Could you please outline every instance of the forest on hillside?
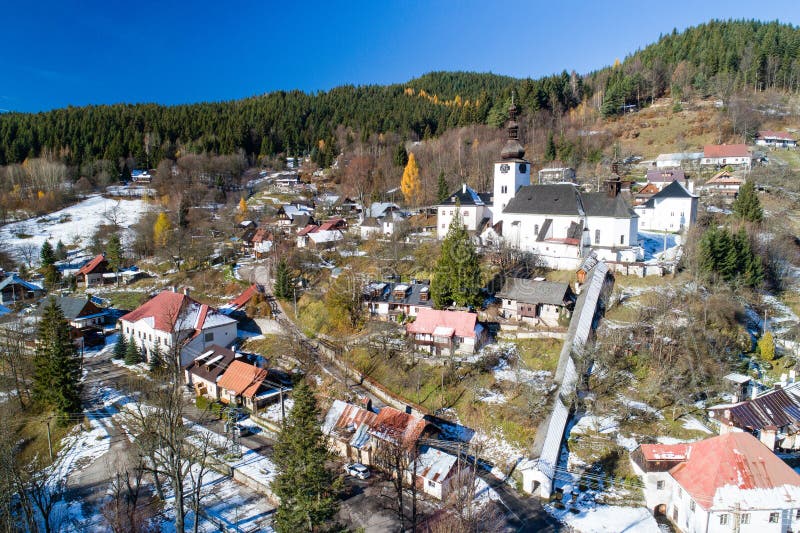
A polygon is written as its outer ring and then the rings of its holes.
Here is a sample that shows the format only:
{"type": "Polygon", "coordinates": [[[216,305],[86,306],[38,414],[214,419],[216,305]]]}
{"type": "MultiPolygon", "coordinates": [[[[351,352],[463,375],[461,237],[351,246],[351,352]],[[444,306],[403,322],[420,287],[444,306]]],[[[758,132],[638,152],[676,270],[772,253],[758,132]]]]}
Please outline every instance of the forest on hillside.
{"type": "Polygon", "coordinates": [[[584,75],[566,71],[538,79],[521,80],[497,75],[460,72],[434,72],[400,85],[342,86],[326,92],[279,91],[236,101],[170,106],[151,104],[70,107],[37,114],[9,113],[0,115],[0,165],[9,165],[45,155],[64,163],[77,181],[87,164],[104,160],[104,168],[119,172],[132,160],[139,167],[155,168],[162,159],[175,159],[188,154],[241,154],[253,164],[261,156],[310,154],[318,166],[328,166],[341,151],[337,132],[344,128],[364,143],[374,134],[390,133],[408,141],[436,137],[450,129],[477,124],[501,125],[513,92],[527,117],[536,117],[546,128],[566,114],[613,116],[632,104],[641,107],[659,97],[716,96],[724,100],[739,92],[770,90],[799,91],[800,79],[800,28],[776,22],[740,21],[713,21],[679,33],[675,31],[609,67],[584,75]]]}

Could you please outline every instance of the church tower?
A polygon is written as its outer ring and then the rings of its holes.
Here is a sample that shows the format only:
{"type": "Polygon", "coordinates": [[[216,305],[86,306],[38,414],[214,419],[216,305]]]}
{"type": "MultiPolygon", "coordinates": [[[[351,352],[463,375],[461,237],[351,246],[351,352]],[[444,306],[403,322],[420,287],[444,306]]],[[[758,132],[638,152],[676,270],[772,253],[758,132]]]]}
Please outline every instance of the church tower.
{"type": "Polygon", "coordinates": [[[524,159],[525,151],[519,140],[519,126],[516,120],[518,109],[514,103],[512,98],[512,103],[509,109],[508,134],[508,139],[501,153],[501,159],[494,164],[493,213],[493,220],[496,222],[502,219],[501,214],[510,201],[516,194],[520,187],[530,185],[530,163],[524,159]]]}

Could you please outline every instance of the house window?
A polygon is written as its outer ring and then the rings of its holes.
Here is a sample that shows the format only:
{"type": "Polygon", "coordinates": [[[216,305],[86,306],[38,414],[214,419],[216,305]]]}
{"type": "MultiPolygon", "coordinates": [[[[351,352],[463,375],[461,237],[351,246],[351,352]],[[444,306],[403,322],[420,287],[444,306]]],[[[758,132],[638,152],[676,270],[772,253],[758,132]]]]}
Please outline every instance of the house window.
{"type": "Polygon", "coordinates": [[[624,243],[625,237],[623,233],[621,236],[620,234],[620,244],[623,245],[624,245],[624,243]]]}
{"type": "Polygon", "coordinates": [[[501,186],[501,194],[506,194],[508,190],[507,186],[501,186]]]}
{"type": "Polygon", "coordinates": [[[465,216],[465,217],[469,215],[469,211],[465,210],[463,212],[463,216],[465,216]]]}
{"type": "Polygon", "coordinates": [[[727,525],[729,522],[729,515],[726,513],[724,513],[719,515],[719,521],[720,525],[727,525]]]}
{"type": "Polygon", "coordinates": [[[538,236],[539,232],[539,226],[537,223],[534,228],[534,234],[538,236]]]}
{"type": "Polygon", "coordinates": [[[599,229],[595,231],[595,244],[599,244],[600,242],[600,231],[599,229]]]}
{"type": "Polygon", "coordinates": [[[663,490],[665,485],[665,482],[662,480],[658,481],[657,480],[656,486],[657,490],[663,490]]]}
{"type": "Polygon", "coordinates": [[[780,518],[780,513],[776,512],[771,512],[769,515],[769,523],[778,523],[780,518]]]}
{"type": "Polygon", "coordinates": [[[740,524],[749,524],[750,522],[750,514],[748,513],[744,513],[740,515],[740,524]]]}
{"type": "Polygon", "coordinates": [[[691,501],[690,502],[689,507],[691,511],[695,511],[695,501],[693,500],[691,501]]]}
{"type": "Polygon", "coordinates": [[[204,338],[205,342],[212,342],[214,338],[214,336],[213,332],[208,332],[210,333],[205,333],[205,334],[204,338]]]}
{"type": "Polygon", "coordinates": [[[434,481],[430,480],[428,480],[428,486],[431,487],[435,487],[436,485],[436,483],[434,481]]]}
{"type": "Polygon", "coordinates": [[[446,227],[445,223],[444,225],[443,223],[441,226],[442,229],[445,229],[446,227]]]}
{"type": "Polygon", "coordinates": [[[795,519],[800,520],[800,509],[798,509],[796,510],[795,519]]]}

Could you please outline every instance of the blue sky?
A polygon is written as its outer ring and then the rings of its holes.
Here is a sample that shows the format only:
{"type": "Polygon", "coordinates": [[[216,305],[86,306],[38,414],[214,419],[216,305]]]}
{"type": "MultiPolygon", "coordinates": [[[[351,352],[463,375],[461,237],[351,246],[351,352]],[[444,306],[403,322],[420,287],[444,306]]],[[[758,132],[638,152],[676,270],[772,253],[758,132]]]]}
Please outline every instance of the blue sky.
{"type": "Polygon", "coordinates": [[[397,1],[303,2],[239,1],[149,2],[47,0],[32,2],[7,2],[0,9],[0,100],[1,110],[37,111],[72,105],[141,102],[172,104],[235,99],[280,89],[323,90],[340,85],[402,82],[433,70],[464,70],[499,73],[519,77],[536,77],[567,69],[583,73],[606,65],[656,40],[659,34],[701,23],[712,18],[754,18],[800,24],[800,7],[795,0],[750,1],[716,0],[654,2],[597,0],[503,1],[397,1]]]}

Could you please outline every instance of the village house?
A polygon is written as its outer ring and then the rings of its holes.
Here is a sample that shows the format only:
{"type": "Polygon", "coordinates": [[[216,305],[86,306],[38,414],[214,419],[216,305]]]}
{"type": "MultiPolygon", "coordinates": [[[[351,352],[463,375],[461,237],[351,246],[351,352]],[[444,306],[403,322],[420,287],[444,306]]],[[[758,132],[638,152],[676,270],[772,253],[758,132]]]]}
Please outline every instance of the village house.
{"type": "Polygon", "coordinates": [[[109,272],[108,262],[103,254],[99,254],[79,269],[75,276],[77,284],[89,288],[93,286],[104,284],[104,275],[109,272]]]}
{"type": "Polygon", "coordinates": [[[254,256],[258,259],[265,257],[272,249],[274,237],[267,227],[259,227],[253,235],[251,240],[253,249],[254,256]]]}
{"type": "Polygon", "coordinates": [[[131,170],[131,181],[136,184],[150,184],[152,181],[152,176],[149,171],[145,170],[131,170]]]}
{"type": "Polygon", "coordinates": [[[133,339],[148,359],[157,345],[163,354],[178,352],[182,368],[195,358],[206,351],[213,345],[229,346],[237,337],[237,321],[223,314],[208,305],[198,302],[190,297],[187,291],[164,290],[135,310],[119,318],[120,334],[133,339]]]}
{"type": "Polygon", "coordinates": [[[336,245],[336,243],[344,239],[344,233],[347,229],[347,222],[341,218],[334,218],[325,222],[321,225],[309,224],[298,232],[296,243],[298,248],[330,249],[336,245]]]}
{"type": "Polygon", "coordinates": [[[550,327],[558,327],[561,321],[568,319],[576,300],[576,296],[568,283],[546,281],[542,279],[507,278],[501,292],[495,296],[501,300],[501,315],[507,319],[550,327]]]}
{"type": "Polygon", "coordinates": [[[669,232],[675,232],[682,231],[696,222],[697,214],[698,197],[689,192],[679,181],[674,181],[651,197],[643,204],[635,206],[634,210],[639,217],[639,225],[640,229],[669,232]]]}
{"type": "Polygon", "coordinates": [[[20,302],[25,302],[37,300],[45,295],[45,290],[39,286],[24,280],[15,274],[11,274],[0,279],[0,305],[6,305],[20,302]]]}
{"type": "Polygon", "coordinates": [[[782,388],[778,387],[754,398],[728,405],[722,405],[711,407],[708,412],[710,419],[718,422],[720,435],[732,432],[747,432],[754,435],[766,446],[771,450],[778,448],[788,450],[795,450],[800,449],[800,400],[782,388]]]}
{"type": "Polygon", "coordinates": [[[690,168],[699,166],[700,162],[703,158],[703,152],[676,152],[678,153],[664,154],[658,154],[655,163],[657,168],[690,168]]]}
{"type": "Polygon", "coordinates": [[[795,136],[787,132],[779,131],[763,130],[765,131],[759,131],[755,140],[755,144],[761,146],[767,146],[775,148],[794,148],[798,145],[795,136]]]}
{"type": "Polygon", "coordinates": [[[184,376],[187,384],[193,388],[197,396],[202,396],[215,401],[221,399],[217,383],[222,375],[236,358],[236,354],[232,350],[213,344],[209,349],[190,362],[184,369],[184,376]]]}
{"type": "Polygon", "coordinates": [[[657,188],[658,192],[675,181],[678,182],[691,192],[693,192],[694,184],[686,175],[683,169],[677,168],[671,169],[651,169],[647,171],[646,176],[647,183],[653,185],[657,188]]]}
{"type": "Polygon", "coordinates": [[[704,154],[703,152],[681,152],[679,153],[671,153],[659,154],[656,158],[655,165],[658,169],[673,168],[690,168],[699,166],[704,154]]]}
{"type": "Polygon", "coordinates": [[[373,465],[371,436],[368,431],[377,417],[376,413],[367,408],[362,407],[339,400],[335,400],[329,409],[322,427],[323,433],[328,437],[336,453],[349,460],[367,465],[373,465]]]}
{"type": "Polygon", "coordinates": [[[415,460],[406,469],[405,477],[408,483],[416,473],[416,483],[417,489],[432,497],[442,501],[446,500],[463,479],[469,474],[469,469],[459,462],[456,456],[429,446],[420,446],[415,460]]]}
{"type": "Polygon", "coordinates": [[[99,307],[87,297],[82,298],[67,296],[50,296],[39,303],[37,315],[41,315],[50,298],[54,299],[70,326],[70,335],[77,346],[84,347],[103,344],[104,339],[101,333],[110,315],[107,309],[99,307]]]}
{"type": "Polygon", "coordinates": [[[387,236],[393,235],[398,228],[398,225],[406,220],[408,214],[403,211],[396,204],[389,202],[375,202],[367,209],[362,213],[362,218],[360,222],[360,233],[362,238],[366,239],[372,236],[381,234],[387,236]]]}
{"type": "Polygon", "coordinates": [[[261,368],[240,360],[233,360],[217,380],[217,388],[220,401],[226,404],[244,407],[251,411],[256,412],[281,394],[279,385],[274,385],[268,380],[269,374],[268,370],[261,368]]]}
{"type": "Polygon", "coordinates": [[[364,289],[363,299],[370,316],[386,320],[396,321],[406,317],[416,317],[419,309],[432,307],[432,302],[430,298],[430,285],[426,283],[418,283],[413,281],[409,283],[370,282],[364,289]]]}
{"type": "Polygon", "coordinates": [[[679,531],[703,533],[729,531],[768,533],[785,533],[797,530],[800,525],[800,476],[753,436],[745,432],[734,432],[692,443],[666,444],[643,444],[630,455],[633,469],[645,482],[645,499],[648,507],[657,515],[666,515],[679,531]]]}
{"type": "Polygon", "coordinates": [[[735,199],[741,186],[745,183],[746,179],[733,175],[731,172],[723,170],[715,175],[704,184],[697,188],[705,194],[715,195],[730,199],[735,199]]]}
{"type": "Polygon", "coordinates": [[[743,144],[728,145],[725,144],[721,145],[705,145],[701,164],[705,166],[722,167],[728,166],[750,170],[752,162],[752,156],[747,145],[743,144]]]}
{"type": "Polygon", "coordinates": [[[310,207],[302,204],[290,204],[283,205],[278,208],[276,216],[278,225],[284,228],[302,228],[310,224],[314,224],[313,211],[310,207]]]}
{"type": "Polygon", "coordinates": [[[450,355],[456,353],[472,354],[479,350],[486,341],[487,335],[485,327],[477,322],[477,314],[461,311],[436,310],[428,308],[418,308],[416,319],[412,322],[406,325],[406,333],[417,348],[439,355],[450,355]]]}
{"type": "Polygon", "coordinates": [[[562,166],[556,164],[539,170],[538,175],[538,183],[541,184],[564,183],[577,183],[577,179],[575,169],[570,167],[562,166]]]}
{"type": "Polygon", "coordinates": [[[453,218],[459,213],[462,223],[469,232],[477,232],[486,222],[491,220],[491,195],[486,193],[480,194],[463,183],[462,187],[437,206],[437,237],[442,240],[447,233],[453,218]]]}
{"type": "Polygon", "coordinates": [[[634,193],[634,206],[642,205],[647,202],[650,198],[662,190],[654,183],[646,183],[643,187],[634,193]]]}

